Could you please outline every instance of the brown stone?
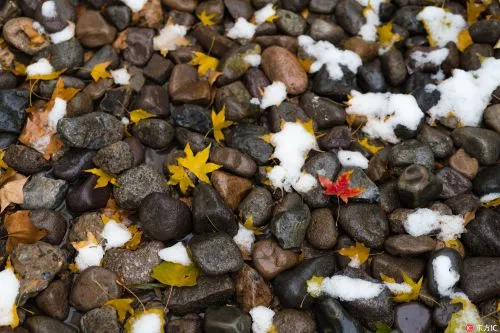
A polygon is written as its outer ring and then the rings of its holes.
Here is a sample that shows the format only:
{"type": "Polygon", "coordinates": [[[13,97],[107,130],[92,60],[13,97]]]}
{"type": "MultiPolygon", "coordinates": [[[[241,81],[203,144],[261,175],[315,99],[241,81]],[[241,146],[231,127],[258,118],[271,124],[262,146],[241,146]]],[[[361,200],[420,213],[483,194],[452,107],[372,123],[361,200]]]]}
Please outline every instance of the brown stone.
{"type": "Polygon", "coordinates": [[[176,10],[182,11],[191,12],[195,10],[197,4],[197,0],[163,0],[163,4],[164,4],[171,9],[176,10]]]}
{"type": "Polygon", "coordinates": [[[365,41],[360,37],[352,37],[345,40],[343,44],[344,48],[347,50],[353,51],[359,55],[363,62],[363,63],[368,62],[374,59],[378,56],[378,44],[374,42],[365,41]]]}
{"type": "Polygon", "coordinates": [[[208,106],[211,101],[211,88],[209,82],[205,80],[201,80],[183,86],[175,91],[171,96],[173,103],[186,103],[199,105],[204,106],[208,106]]]}
{"type": "Polygon", "coordinates": [[[272,301],[272,293],[270,287],[260,274],[253,268],[245,264],[242,269],[233,276],[235,283],[236,302],[241,309],[246,312],[250,311],[254,306],[262,306],[269,307],[272,301]]]}
{"type": "Polygon", "coordinates": [[[292,251],[282,249],[275,241],[267,239],[259,241],[254,244],[253,255],[253,262],[256,269],[266,280],[270,280],[277,276],[280,273],[298,264],[299,260],[298,255],[292,251]]]}
{"type": "Polygon", "coordinates": [[[284,48],[277,46],[272,46],[265,50],[262,55],[262,66],[264,71],[271,81],[281,81],[286,85],[288,93],[294,95],[303,93],[307,88],[308,82],[308,78],[306,73],[302,66],[291,52],[284,48]]]}
{"type": "Polygon", "coordinates": [[[404,256],[402,257],[411,256],[417,256],[425,254],[433,251],[436,247],[436,241],[432,238],[428,236],[423,235],[418,237],[414,237],[410,235],[402,234],[392,236],[386,239],[384,244],[386,251],[393,255],[404,256]]]}
{"type": "Polygon", "coordinates": [[[332,214],[330,210],[326,208],[321,208],[313,211],[311,215],[311,221],[309,225],[307,230],[306,237],[309,243],[314,247],[318,249],[325,250],[333,248],[335,246],[337,239],[337,231],[334,219],[332,214]]]}
{"type": "Polygon", "coordinates": [[[312,315],[306,311],[302,310],[293,309],[289,308],[290,309],[283,309],[276,313],[275,317],[273,319],[274,324],[278,333],[314,333],[316,330],[316,324],[312,315]]]}
{"type": "Polygon", "coordinates": [[[76,35],[81,44],[87,47],[92,48],[110,44],[114,41],[117,31],[114,27],[108,24],[99,11],[87,10],[79,18],[76,25],[76,35]]]}
{"type": "Polygon", "coordinates": [[[234,211],[237,207],[240,202],[245,198],[252,188],[252,182],[248,179],[232,175],[228,173],[221,171],[216,171],[211,174],[211,180],[215,188],[219,194],[229,207],[234,211]]]}
{"type": "Polygon", "coordinates": [[[56,319],[63,320],[65,319],[68,313],[69,309],[69,304],[68,299],[69,295],[70,283],[67,281],[61,280],[57,280],[50,283],[48,287],[39,294],[36,298],[36,305],[46,314],[56,319]]]}
{"type": "Polygon", "coordinates": [[[261,45],[262,49],[274,46],[279,46],[284,48],[291,52],[292,54],[296,54],[298,49],[298,45],[297,38],[289,36],[281,35],[272,35],[270,36],[259,36],[255,38],[255,42],[261,45]]]}
{"type": "Polygon", "coordinates": [[[470,179],[473,179],[478,172],[479,166],[478,160],[468,154],[461,148],[455,152],[456,153],[451,156],[449,160],[450,166],[454,169],[460,172],[470,179]]]}
{"type": "Polygon", "coordinates": [[[190,84],[196,81],[198,77],[197,71],[194,67],[187,64],[179,64],[174,67],[171,74],[168,84],[168,91],[171,96],[176,93],[179,89],[188,84],[190,84]]]}
{"type": "Polygon", "coordinates": [[[373,257],[371,265],[372,276],[379,278],[381,273],[394,278],[397,282],[402,282],[402,271],[416,282],[422,275],[425,269],[425,263],[424,259],[419,257],[413,258],[408,257],[404,258],[394,256],[384,253],[373,257]]]}

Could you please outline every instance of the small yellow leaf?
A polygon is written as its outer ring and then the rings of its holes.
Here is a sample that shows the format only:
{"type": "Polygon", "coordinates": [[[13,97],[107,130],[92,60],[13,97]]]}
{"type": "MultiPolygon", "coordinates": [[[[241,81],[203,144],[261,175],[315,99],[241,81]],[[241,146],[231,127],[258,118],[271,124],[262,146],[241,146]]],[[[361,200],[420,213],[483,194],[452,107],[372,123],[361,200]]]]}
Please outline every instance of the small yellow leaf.
{"type": "Polygon", "coordinates": [[[392,29],[393,29],[393,22],[389,22],[385,24],[378,27],[377,26],[377,31],[379,38],[379,42],[384,48],[390,47],[395,43],[401,40],[401,36],[397,33],[393,33],[392,29]]]}
{"type": "Polygon", "coordinates": [[[468,29],[463,29],[465,30],[460,31],[457,41],[457,48],[462,52],[466,49],[471,45],[473,44],[473,42],[470,34],[468,29]]]}
{"type": "Polygon", "coordinates": [[[271,23],[278,19],[280,17],[277,15],[270,15],[272,16],[267,17],[265,21],[271,23]]]}
{"type": "MultiPolygon", "coordinates": [[[[136,322],[143,316],[146,315],[150,315],[152,314],[157,315],[160,321],[160,333],[164,333],[165,317],[165,313],[162,309],[158,308],[151,308],[149,309],[144,311],[138,312],[134,315],[128,318],[127,321],[124,326],[125,330],[126,333],[133,333],[137,330],[135,326],[136,322]]],[[[144,327],[141,328],[144,329],[144,327]]],[[[147,326],[146,329],[147,331],[147,326]]]]}
{"type": "Polygon", "coordinates": [[[253,231],[254,234],[257,235],[263,234],[262,229],[263,231],[264,227],[256,227],[253,222],[253,216],[250,214],[245,221],[243,225],[245,228],[250,230],[253,231]]]}
{"type": "Polygon", "coordinates": [[[270,325],[272,326],[267,330],[267,333],[278,333],[277,329],[276,328],[275,324],[270,325]]]}
{"type": "Polygon", "coordinates": [[[197,52],[192,52],[194,53],[194,57],[190,62],[191,66],[192,65],[198,66],[198,72],[199,76],[203,76],[210,70],[211,72],[215,72],[219,64],[219,60],[206,54],[205,53],[196,51],[197,52]]]}
{"type": "Polygon", "coordinates": [[[197,278],[200,272],[194,264],[187,266],[178,263],[166,262],[165,261],[153,267],[151,276],[155,279],[164,284],[176,287],[195,286],[197,283],[197,278]]]}
{"type": "Polygon", "coordinates": [[[150,113],[142,109],[138,109],[131,111],[129,117],[130,115],[130,120],[135,124],[137,124],[140,120],[156,117],[156,115],[150,113]]]}
{"type": "Polygon", "coordinates": [[[272,136],[274,135],[271,133],[270,133],[263,135],[260,136],[258,137],[267,143],[271,144],[272,136]]]}
{"type": "Polygon", "coordinates": [[[179,185],[180,188],[182,193],[186,193],[189,187],[190,187],[194,188],[195,186],[187,174],[185,169],[181,166],[172,165],[168,165],[168,169],[171,174],[170,177],[169,181],[166,183],[169,185],[179,185]]]}
{"type": "Polygon", "coordinates": [[[307,19],[308,18],[310,13],[308,8],[304,8],[301,12],[301,16],[305,19],[307,19]]]}
{"type": "Polygon", "coordinates": [[[118,184],[116,178],[106,173],[102,170],[97,168],[94,168],[85,170],[84,171],[95,175],[99,177],[98,178],[96,184],[94,188],[99,188],[107,186],[110,183],[116,186],[118,186],[118,184]]]}
{"type": "Polygon", "coordinates": [[[11,71],[14,75],[19,76],[25,76],[26,74],[26,66],[23,64],[17,61],[14,61],[14,66],[11,71]]]}
{"type": "Polygon", "coordinates": [[[322,283],[324,279],[324,277],[317,276],[313,275],[310,279],[306,281],[307,290],[308,294],[312,296],[313,297],[318,297],[321,295],[322,291],[322,283]]]}
{"type": "MultiPolygon", "coordinates": [[[[77,88],[65,88],[64,84],[64,80],[61,78],[59,78],[56,83],[56,85],[52,93],[51,99],[49,103],[54,103],[54,102],[56,98],[60,98],[66,101],[69,101],[81,90],[77,88]]],[[[53,104],[50,105],[45,107],[48,108],[52,109],[53,104]]]]}
{"type": "Polygon", "coordinates": [[[369,151],[373,154],[377,153],[379,151],[385,147],[381,146],[372,145],[369,141],[367,137],[362,138],[364,139],[358,139],[358,143],[369,151]]]}
{"type": "Polygon", "coordinates": [[[79,250],[86,247],[90,245],[97,245],[98,243],[97,239],[95,237],[92,232],[88,231],[87,234],[87,239],[82,241],[77,242],[73,242],[71,243],[73,247],[77,250],[79,250]]]}
{"type": "Polygon", "coordinates": [[[307,73],[309,73],[311,67],[314,62],[314,60],[310,58],[304,58],[306,59],[298,58],[298,60],[301,65],[306,72],[307,73]]]}
{"type": "Polygon", "coordinates": [[[68,269],[73,273],[78,273],[78,268],[76,264],[77,263],[72,263],[68,265],[68,269]]]}
{"type": "Polygon", "coordinates": [[[12,321],[10,325],[10,326],[12,329],[16,328],[19,324],[20,321],[19,318],[17,311],[17,306],[18,305],[14,304],[11,310],[12,312],[12,321]]]}
{"type": "Polygon", "coordinates": [[[215,25],[215,22],[213,20],[216,15],[215,13],[211,14],[207,14],[206,10],[205,9],[199,14],[197,14],[198,19],[201,21],[204,26],[211,26],[215,25]]]}
{"type": "Polygon", "coordinates": [[[296,119],[296,123],[301,125],[307,132],[313,136],[315,136],[313,125],[313,121],[312,119],[306,122],[301,121],[300,119],[296,119]]]}
{"type": "Polygon", "coordinates": [[[119,212],[116,212],[110,217],[105,214],[101,214],[101,219],[104,225],[106,225],[109,221],[113,220],[118,223],[119,222],[121,221],[119,212]]]}
{"type": "Polygon", "coordinates": [[[358,261],[360,265],[367,261],[370,252],[370,248],[365,247],[364,243],[356,242],[355,246],[340,249],[338,252],[340,254],[348,257],[352,260],[358,261]]]}
{"type": "Polygon", "coordinates": [[[65,70],[60,70],[62,71],[57,71],[49,74],[37,75],[28,76],[27,79],[28,80],[53,80],[59,77],[65,70]]]}
{"type": "Polygon", "coordinates": [[[213,126],[214,136],[215,140],[219,143],[223,140],[224,140],[224,135],[222,131],[224,129],[234,124],[234,122],[232,121],[227,121],[225,118],[225,107],[224,105],[218,114],[217,115],[213,109],[212,108],[211,118],[213,126]]]}
{"type": "Polygon", "coordinates": [[[476,23],[481,13],[485,11],[491,3],[491,0],[484,0],[479,3],[477,3],[473,0],[467,0],[466,6],[467,8],[467,21],[469,25],[476,23]]]}
{"type": "Polygon", "coordinates": [[[465,250],[463,244],[458,240],[448,240],[450,241],[445,241],[444,244],[445,247],[454,249],[458,251],[461,255],[463,255],[465,254],[465,250]]]}
{"type": "Polygon", "coordinates": [[[187,157],[181,157],[177,158],[178,164],[192,172],[198,179],[206,183],[211,184],[207,174],[212,172],[222,167],[222,166],[217,164],[211,163],[207,163],[209,157],[210,151],[210,145],[201,151],[194,155],[188,143],[185,147],[184,151],[187,157]]]}
{"type": "Polygon", "coordinates": [[[491,200],[487,202],[482,203],[482,206],[488,208],[496,207],[500,205],[500,197],[493,200],[491,200]]]}
{"type": "Polygon", "coordinates": [[[4,159],[5,151],[0,151],[0,167],[4,169],[8,169],[8,165],[6,163],[3,159],[4,159]]]}
{"type": "MultiPolygon", "coordinates": [[[[423,278],[422,276],[416,284],[405,272],[401,272],[402,277],[404,282],[411,288],[411,291],[407,293],[403,292],[404,293],[395,293],[394,301],[399,303],[404,302],[409,302],[415,300],[419,298],[421,286],[422,286],[423,278]]],[[[383,282],[395,284],[396,283],[395,279],[391,277],[387,276],[382,273],[380,273],[381,278],[383,282]]]]}
{"type": "Polygon", "coordinates": [[[128,230],[132,233],[132,238],[124,244],[124,248],[128,249],[129,250],[136,250],[139,246],[141,242],[142,236],[142,231],[140,231],[137,225],[132,225],[128,227],[128,230]]]}
{"type": "Polygon", "coordinates": [[[104,78],[112,78],[111,74],[106,70],[107,68],[111,63],[111,61],[107,61],[109,62],[105,62],[97,64],[93,67],[90,74],[93,79],[96,83],[99,79],[104,78]]]}
{"type": "Polygon", "coordinates": [[[107,301],[104,305],[110,305],[114,307],[117,312],[120,322],[123,323],[128,313],[133,316],[134,314],[134,310],[131,305],[133,301],[133,299],[129,298],[122,298],[120,299],[112,299],[107,301]]]}

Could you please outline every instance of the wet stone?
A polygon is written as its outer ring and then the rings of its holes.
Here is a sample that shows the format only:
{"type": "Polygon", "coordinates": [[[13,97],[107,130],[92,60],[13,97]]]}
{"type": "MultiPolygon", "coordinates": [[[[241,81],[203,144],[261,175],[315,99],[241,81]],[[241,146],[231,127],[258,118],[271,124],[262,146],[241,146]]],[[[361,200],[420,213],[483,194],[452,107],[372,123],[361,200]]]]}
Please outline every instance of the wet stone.
{"type": "Polygon", "coordinates": [[[487,129],[471,127],[456,128],[452,133],[452,137],[455,144],[465,150],[469,154],[477,159],[480,164],[487,165],[495,164],[500,154],[500,134],[487,129]]]}
{"type": "Polygon", "coordinates": [[[278,311],[273,318],[273,322],[278,332],[285,332],[308,333],[314,333],[316,330],[316,324],[312,315],[305,311],[293,309],[283,309],[278,311]]]}
{"type": "Polygon", "coordinates": [[[496,256],[500,255],[500,231],[498,228],[498,223],[500,223],[500,214],[491,209],[480,208],[476,213],[475,218],[466,225],[467,232],[460,238],[471,254],[481,256],[496,256]]]}
{"type": "Polygon", "coordinates": [[[68,299],[69,295],[70,285],[69,281],[59,280],[55,280],[49,284],[47,288],[37,295],[36,299],[36,304],[44,313],[53,318],[60,320],[64,320],[69,312],[69,306],[68,299]]]}
{"type": "Polygon", "coordinates": [[[133,156],[128,146],[124,141],[120,141],[115,143],[101,149],[95,155],[92,160],[96,166],[100,168],[105,172],[111,174],[118,174],[132,167],[133,160],[133,156]]]}
{"type": "Polygon", "coordinates": [[[205,333],[251,333],[252,319],[248,314],[242,311],[238,307],[230,306],[225,306],[218,308],[208,308],[205,314],[204,329],[205,333]]]}
{"type": "Polygon", "coordinates": [[[419,257],[411,258],[406,257],[404,258],[394,256],[384,253],[373,258],[371,265],[372,272],[372,276],[379,278],[381,273],[394,278],[399,282],[402,282],[402,274],[403,272],[414,280],[417,281],[422,275],[425,269],[425,263],[424,259],[419,257]]]}
{"type": "Polygon", "coordinates": [[[62,213],[58,212],[48,209],[36,209],[31,211],[29,217],[32,224],[38,228],[47,230],[47,234],[42,240],[50,244],[55,245],[59,245],[65,236],[67,224],[66,219],[62,213]]]}
{"type": "Polygon", "coordinates": [[[389,227],[387,219],[383,211],[378,205],[361,203],[353,203],[346,206],[341,207],[340,212],[339,225],[345,230],[348,235],[357,241],[364,243],[367,247],[374,248],[382,248],[385,239],[389,234],[389,227]]]}
{"type": "Polygon", "coordinates": [[[248,312],[254,307],[259,306],[263,306],[267,307],[271,305],[273,296],[270,287],[260,274],[253,268],[248,265],[244,264],[241,270],[233,275],[233,278],[235,282],[235,295],[237,304],[243,311],[248,312]]]}
{"type": "Polygon", "coordinates": [[[11,145],[5,150],[5,154],[3,158],[4,162],[17,171],[24,174],[32,174],[40,172],[46,170],[50,168],[50,163],[44,159],[43,154],[29,147],[22,145],[11,145]]]}
{"type": "Polygon", "coordinates": [[[387,238],[384,244],[386,251],[393,255],[398,255],[402,257],[417,256],[425,254],[431,252],[435,249],[436,245],[436,241],[432,238],[428,236],[420,236],[416,237],[408,235],[394,235],[387,238]]]}
{"type": "Polygon", "coordinates": [[[235,174],[244,177],[252,177],[256,173],[257,169],[257,164],[247,155],[239,151],[239,150],[227,147],[223,147],[219,148],[214,148],[211,152],[209,158],[211,162],[217,164],[222,165],[222,168],[235,174]]]}
{"type": "Polygon", "coordinates": [[[113,333],[119,333],[121,330],[121,326],[118,319],[117,311],[113,307],[108,305],[88,311],[82,317],[80,321],[81,326],[83,330],[87,333],[98,333],[102,332],[113,333]]]}
{"type": "Polygon", "coordinates": [[[275,213],[270,223],[271,231],[278,241],[281,247],[288,249],[300,246],[305,237],[307,229],[311,219],[311,214],[307,205],[302,202],[301,197],[297,194],[287,194],[282,203],[284,210],[275,213]]]}
{"type": "Polygon", "coordinates": [[[432,325],[431,312],[428,308],[423,305],[416,302],[410,302],[412,303],[402,304],[398,305],[395,309],[395,326],[402,332],[410,332],[421,333],[428,332],[432,325]]]}
{"type": "Polygon", "coordinates": [[[151,118],[149,119],[143,119],[134,127],[133,132],[138,139],[139,139],[141,143],[151,148],[160,149],[168,147],[170,143],[174,137],[174,129],[166,120],[158,119],[151,118]]]}
{"type": "Polygon", "coordinates": [[[66,198],[66,204],[69,210],[78,213],[103,208],[105,207],[111,194],[111,185],[106,186],[104,187],[96,188],[98,176],[94,175],[90,175],[83,179],[71,184],[68,190],[66,198]]]}
{"type": "Polygon", "coordinates": [[[498,257],[467,257],[463,263],[463,274],[461,277],[460,285],[472,302],[476,303],[495,297],[499,297],[500,283],[498,267],[500,261],[498,257]]]}
{"type": "Polygon", "coordinates": [[[314,308],[315,312],[315,316],[319,332],[328,332],[337,330],[341,332],[362,332],[364,329],[360,322],[356,319],[335,299],[326,297],[322,297],[316,304],[314,308]]]}
{"type": "Polygon", "coordinates": [[[123,117],[130,102],[132,94],[132,90],[128,87],[118,87],[120,88],[109,89],[105,94],[99,105],[100,110],[111,114],[117,117],[123,117]]]}
{"type": "Polygon", "coordinates": [[[46,177],[41,174],[37,174],[28,180],[23,189],[24,199],[22,206],[26,209],[35,209],[42,208],[55,209],[63,202],[68,188],[68,183],[63,180],[50,178],[46,177]]]}
{"type": "Polygon", "coordinates": [[[74,333],[79,332],[70,326],[63,323],[62,322],[52,318],[44,316],[32,316],[27,318],[26,322],[26,326],[30,329],[30,332],[37,333],[47,333],[51,332],[68,333],[74,333]]]}
{"type": "Polygon", "coordinates": [[[397,185],[401,201],[411,208],[420,207],[437,198],[441,192],[443,187],[435,175],[431,173],[423,165],[413,164],[406,168],[400,176],[397,185]]]}
{"type": "Polygon", "coordinates": [[[265,279],[270,280],[277,276],[280,273],[298,264],[299,260],[298,255],[292,251],[282,249],[274,240],[262,240],[254,243],[253,254],[253,263],[255,267],[265,279]]]}

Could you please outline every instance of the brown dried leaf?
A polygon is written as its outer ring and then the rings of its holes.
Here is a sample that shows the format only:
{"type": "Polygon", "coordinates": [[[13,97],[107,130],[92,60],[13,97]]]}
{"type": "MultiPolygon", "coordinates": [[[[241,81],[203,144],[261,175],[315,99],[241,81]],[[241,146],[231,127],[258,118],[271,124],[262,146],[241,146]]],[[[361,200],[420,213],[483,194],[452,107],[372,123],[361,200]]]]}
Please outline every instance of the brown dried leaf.
{"type": "Polygon", "coordinates": [[[22,175],[17,173],[11,169],[8,169],[5,174],[0,177],[0,183],[2,183],[0,190],[0,212],[3,212],[8,205],[12,203],[17,204],[22,204],[24,200],[23,188],[28,178],[22,175]]]}
{"type": "Polygon", "coordinates": [[[21,210],[14,213],[6,215],[4,219],[4,223],[8,236],[6,247],[7,254],[9,253],[19,244],[31,244],[36,242],[40,240],[47,235],[47,231],[43,229],[38,228],[33,225],[29,218],[30,212],[29,210],[21,210]]]}

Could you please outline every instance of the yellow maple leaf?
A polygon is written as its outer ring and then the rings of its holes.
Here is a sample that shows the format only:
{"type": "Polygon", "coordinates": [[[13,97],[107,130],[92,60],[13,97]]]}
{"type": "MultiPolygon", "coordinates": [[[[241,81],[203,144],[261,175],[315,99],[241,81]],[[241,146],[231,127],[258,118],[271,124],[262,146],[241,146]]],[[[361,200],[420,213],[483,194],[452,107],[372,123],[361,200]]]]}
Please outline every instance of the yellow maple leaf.
{"type": "Polygon", "coordinates": [[[377,31],[379,38],[379,43],[384,47],[389,47],[393,45],[395,43],[401,40],[401,36],[397,33],[393,33],[392,28],[393,30],[393,25],[392,21],[385,24],[378,27],[377,26],[377,31]]]}
{"type": "Polygon", "coordinates": [[[215,140],[219,143],[223,140],[225,139],[222,130],[234,124],[234,122],[232,121],[227,121],[225,118],[225,107],[224,105],[218,114],[215,113],[215,110],[212,109],[211,118],[212,121],[215,140]]]}
{"type": "Polygon", "coordinates": [[[194,155],[188,143],[185,147],[184,151],[187,157],[181,157],[177,158],[178,164],[192,172],[198,179],[206,183],[211,184],[207,174],[212,172],[222,167],[222,166],[217,164],[211,163],[207,163],[209,157],[210,151],[210,145],[201,151],[194,155]]]}
{"type": "Polygon", "coordinates": [[[56,83],[56,85],[52,93],[51,99],[48,105],[44,108],[48,109],[52,109],[53,104],[56,98],[60,98],[66,101],[69,101],[81,90],[77,88],[65,88],[64,84],[64,80],[61,78],[59,78],[56,83]]]}
{"type": "Polygon", "coordinates": [[[47,74],[40,74],[29,76],[25,79],[30,80],[53,80],[59,77],[65,70],[60,70],[62,71],[58,71],[47,74]]]}
{"type": "Polygon", "coordinates": [[[251,230],[255,235],[259,235],[264,233],[263,232],[264,227],[258,227],[254,225],[253,220],[253,216],[250,214],[245,221],[243,225],[245,228],[251,230]]]}
{"type": "Polygon", "coordinates": [[[324,277],[313,275],[310,279],[306,281],[307,293],[313,297],[319,297],[322,293],[322,283],[324,279],[324,277]]]}
{"type": "MultiPolygon", "coordinates": [[[[423,278],[422,276],[416,284],[405,272],[401,272],[402,277],[404,282],[411,288],[411,292],[407,293],[399,293],[395,294],[394,301],[399,303],[404,302],[409,302],[415,300],[419,298],[421,286],[422,286],[423,278]]],[[[397,283],[394,278],[388,276],[382,273],[380,273],[381,280],[387,283],[397,283]]]]}
{"type": "Polygon", "coordinates": [[[373,154],[377,153],[379,151],[385,147],[381,146],[372,145],[369,141],[367,137],[362,138],[364,139],[358,139],[358,143],[369,151],[373,154]]]}
{"type": "Polygon", "coordinates": [[[471,325],[474,329],[475,325],[476,327],[480,324],[482,324],[482,320],[475,305],[469,300],[465,298],[459,297],[455,297],[451,299],[450,304],[462,304],[462,309],[453,313],[444,332],[445,333],[452,333],[463,332],[466,325],[471,325]]]}
{"type": "Polygon", "coordinates": [[[112,299],[107,301],[104,305],[110,305],[114,307],[117,312],[119,320],[123,323],[128,313],[133,316],[134,314],[134,310],[131,305],[133,301],[133,299],[129,298],[121,298],[119,299],[112,299]]]}
{"type": "Polygon", "coordinates": [[[119,212],[116,212],[110,217],[105,214],[101,214],[101,219],[104,225],[106,225],[109,221],[113,220],[118,223],[119,221],[120,223],[120,216],[119,212]]]}
{"type": "Polygon", "coordinates": [[[211,26],[215,25],[215,22],[213,20],[216,15],[215,13],[211,14],[207,14],[206,10],[204,9],[201,13],[196,15],[200,21],[201,21],[204,26],[211,26]]]}
{"type": "Polygon", "coordinates": [[[166,183],[169,185],[179,185],[180,188],[182,193],[186,193],[189,187],[195,188],[194,184],[187,174],[185,168],[181,166],[173,165],[168,165],[168,169],[171,174],[168,182],[166,183]]]}
{"type": "Polygon", "coordinates": [[[219,59],[216,58],[208,55],[202,52],[196,51],[194,53],[193,51],[194,57],[190,62],[191,66],[192,65],[198,66],[198,73],[200,76],[204,76],[208,71],[215,72],[219,64],[219,59]]]}
{"type": "Polygon", "coordinates": [[[482,203],[482,206],[488,208],[496,207],[500,205],[500,197],[495,199],[494,199],[487,202],[482,203]]]}
{"type": "Polygon", "coordinates": [[[197,283],[197,278],[199,275],[199,271],[197,267],[193,264],[186,266],[181,264],[163,261],[159,264],[153,267],[151,276],[155,279],[164,284],[176,287],[195,286],[197,283]]]}
{"type": "Polygon", "coordinates": [[[85,170],[84,171],[95,175],[99,177],[98,178],[96,184],[94,188],[99,188],[107,186],[110,183],[116,186],[118,186],[118,184],[116,178],[100,169],[96,168],[95,168],[85,170]]]}
{"type": "MultiPolygon", "coordinates": [[[[278,15],[274,14],[266,18],[265,22],[267,22],[271,23],[278,19],[279,17],[278,15]]],[[[273,7],[273,8],[276,13],[277,8],[278,7],[273,7]]],[[[306,18],[308,17],[303,17],[306,18]]]]}
{"type": "Polygon", "coordinates": [[[315,136],[313,125],[313,123],[312,119],[308,121],[304,122],[299,119],[296,119],[296,123],[301,125],[305,130],[313,136],[315,136]]]}
{"type": "Polygon", "coordinates": [[[342,256],[346,256],[350,258],[352,260],[359,262],[359,264],[363,264],[368,259],[370,251],[370,248],[367,248],[363,243],[357,242],[356,242],[355,246],[348,247],[338,250],[338,253],[342,255],[342,256]]]}
{"type": "Polygon", "coordinates": [[[473,41],[468,29],[463,29],[459,34],[457,40],[457,48],[462,52],[471,45],[473,44],[473,41]]]}
{"type": "Polygon", "coordinates": [[[77,250],[79,250],[86,247],[90,245],[91,246],[98,245],[98,242],[92,232],[88,231],[87,234],[87,239],[82,241],[74,242],[71,243],[73,247],[77,250]]]}
{"type": "Polygon", "coordinates": [[[0,151],[0,167],[4,169],[8,169],[8,166],[4,160],[5,151],[0,151]]]}
{"type": "Polygon", "coordinates": [[[134,327],[135,323],[143,316],[146,315],[150,315],[155,314],[153,315],[159,316],[158,317],[160,321],[160,333],[164,333],[164,329],[163,328],[165,324],[165,312],[160,308],[151,308],[146,310],[138,312],[134,315],[128,318],[127,321],[124,326],[125,330],[125,332],[130,333],[135,332],[134,327]]]}
{"type": "Polygon", "coordinates": [[[129,250],[136,250],[139,246],[141,242],[142,236],[142,231],[140,231],[137,225],[132,225],[128,227],[128,230],[132,233],[132,238],[124,244],[124,248],[128,249],[129,250]]]}
{"type": "Polygon", "coordinates": [[[107,71],[107,67],[111,64],[111,61],[106,61],[108,62],[99,63],[95,65],[92,69],[90,74],[93,79],[96,83],[99,79],[104,78],[112,78],[111,74],[107,71]]]}
{"type": "Polygon", "coordinates": [[[141,120],[149,118],[156,117],[156,115],[150,113],[142,109],[138,109],[131,111],[129,115],[132,122],[132,123],[136,124],[141,120]]]}
{"type": "Polygon", "coordinates": [[[305,19],[307,19],[309,17],[310,13],[308,8],[304,8],[301,12],[301,16],[305,19]]]}
{"type": "Polygon", "coordinates": [[[467,8],[467,21],[469,25],[476,23],[478,19],[482,12],[486,10],[491,3],[491,0],[484,0],[479,3],[477,3],[473,0],[467,0],[466,6],[467,8]]]}

